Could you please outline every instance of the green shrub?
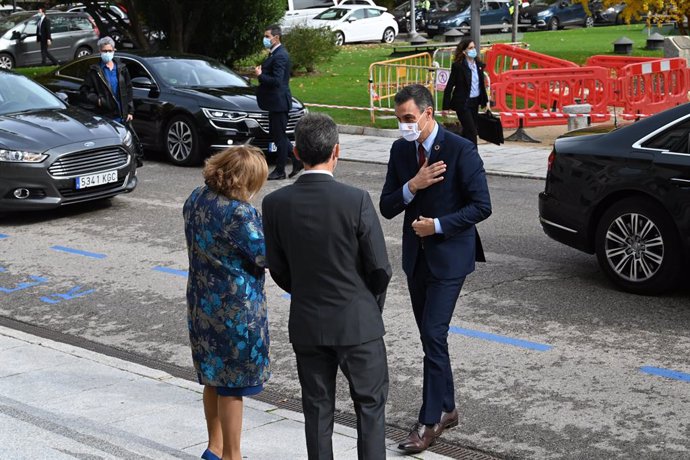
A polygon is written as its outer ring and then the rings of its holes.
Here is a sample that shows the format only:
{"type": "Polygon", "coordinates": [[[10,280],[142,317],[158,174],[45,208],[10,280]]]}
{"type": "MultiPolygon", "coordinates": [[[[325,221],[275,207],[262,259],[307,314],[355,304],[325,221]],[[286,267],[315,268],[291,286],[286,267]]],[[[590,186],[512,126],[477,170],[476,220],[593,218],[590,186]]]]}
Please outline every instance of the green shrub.
{"type": "Polygon", "coordinates": [[[303,68],[310,73],[314,72],[317,66],[324,63],[330,62],[339,51],[339,47],[335,46],[335,33],[326,27],[316,28],[302,26],[295,26],[282,37],[282,42],[286,47],[290,55],[293,72],[303,68]]]}

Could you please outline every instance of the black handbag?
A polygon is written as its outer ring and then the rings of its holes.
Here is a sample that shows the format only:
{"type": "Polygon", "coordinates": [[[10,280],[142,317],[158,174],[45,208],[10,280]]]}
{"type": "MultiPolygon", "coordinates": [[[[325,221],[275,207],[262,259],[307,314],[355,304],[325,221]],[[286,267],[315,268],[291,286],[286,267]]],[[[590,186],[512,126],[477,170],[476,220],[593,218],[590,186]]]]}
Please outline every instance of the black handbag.
{"type": "Polygon", "coordinates": [[[503,127],[499,118],[492,114],[491,110],[488,110],[484,113],[479,113],[477,121],[477,131],[479,138],[497,145],[504,143],[503,127]]]}

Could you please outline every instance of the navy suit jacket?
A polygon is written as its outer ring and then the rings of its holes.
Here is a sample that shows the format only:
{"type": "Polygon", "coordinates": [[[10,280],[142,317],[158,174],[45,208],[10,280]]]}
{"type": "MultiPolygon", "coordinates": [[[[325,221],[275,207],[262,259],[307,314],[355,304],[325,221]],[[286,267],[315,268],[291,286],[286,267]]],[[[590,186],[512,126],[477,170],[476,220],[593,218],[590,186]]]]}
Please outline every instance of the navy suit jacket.
{"type": "Polygon", "coordinates": [[[389,220],[404,211],[402,252],[403,260],[403,269],[408,277],[412,277],[422,239],[414,233],[411,224],[419,216],[439,219],[444,234],[437,234],[423,238],[424,249],[431,273],[438,279],[450,279],[465,276],[475,269],[475,260],[484,261],[483,249],[474,225],[491,215],[490,197],[483,164],[476,147],[473,143],[450,132],[440,126],[430,154],[429,164],[442,160],[446,163],[447,169],[443,180],[425,189],[419,190],[411,202],[405,206],[402,189],[403,185],[415,176],[419,169],[415,142],[399,139],[392,144],[386,179],[379,202],[381,214],[389,220]]]}
{"type": "MultiPolygon", "coordinates": [[[[471,87],[472,72],[466,60],[452,63],[451,71],[444,93],[442,105],[442,110],[447,110],[452,109],[457,111],[462,109],[466,105],[470,95],[471,87]]],[[[487,105],[488,101],[484,74],[485,64],[479,60],[475,60],[477,67],[479,82],[479,105],[483,106],[487,105]]]]}
{"type": "Polygon", "coordinates": [[[289,83],[291,67],[289,55],[284,46],[280,45],[269,56],[262,64],[262,73],[258,76],[259,85],[256,92],[258,105],[262,109],[271,112],[289,112],[292,106],[292,97],[289,87],[289,83]]]}

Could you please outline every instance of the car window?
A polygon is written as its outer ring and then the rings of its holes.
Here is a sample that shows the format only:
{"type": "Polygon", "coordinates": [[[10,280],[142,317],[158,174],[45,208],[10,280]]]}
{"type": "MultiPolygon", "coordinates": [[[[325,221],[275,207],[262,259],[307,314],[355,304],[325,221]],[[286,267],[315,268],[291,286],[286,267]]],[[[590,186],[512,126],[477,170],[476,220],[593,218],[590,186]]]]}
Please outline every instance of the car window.
{"type": "Polygon", "coordinates": [[[37,31],[37,27],[38,19],[37,17],[30,19],[26,24],[24,28],[23,33],[27,34],[28,35],[36,35],[37,31]]]}
{"type": "Polygon", "coordinates": [[[360,20],[360,19],[364,19],[366,16],[366,10],[364,9],[360,9],[353,11],[353,12],[350,17],[350,18],[354,18],[360,20]]]}
{"type": "Polygon", "coordinates": [[[142,77],[148,78],[153,81],[154,80],[150,73],[139,63],[131,59],[126,58],[122,58],[122,61],[126,66],[131,78],[142,77]]]}
{"type": "Polygon", "coordinates": [[[293,4],[295,9],[300,10],[298,9],[321,8],[333,6],[333,0],[294,0],[293,4]]]}
{"type": "Polygon", "coordinates": [[[0,21],[0,33],[3,33],[9,30],[22,23],[26,20],[34,16],[34,13],[27,13],[23,12],[13,14],[7,17],[3,17],[0,21]]]}
{"type": "Polygon", "coordinates": [[[74,17],[70,18],[70,30],[77,31],[82,30],[86,30],[91,31],[93,28],[89,20],[85,17],[80,16],[78,17],[74,17]]]}
{"type": "Polygon", "coordinates": [[[347,15],[350,10],[346,9],[336,8],[331,8],[315,16],[315,19],[324,20],[338,20],[342,19],[346,15],[347,15]]]}
{"type": "Polygon", "coordinates": [[[688,143],[688,139],[690,135],[690,118],[669,128],[642,144],[642,147],[665,150],[677,153],[690,153],[688,143]]]}
{"type": "Polygon", "coordinates": [[[59,71],[59,75],[61,75],[76,78],[74,79],[84,80],[87,74],[89,67],[97,62],[97,58],[88,58],[90,59],[81,60],[73,62],[64,67],[59,71]]]}
{"type": "Polygon", "coordinates": [[[249,86],[248,82],[225,66],[214,61],[207,61],[199,59],[185,58],[152,58],[147,61],[164,82],[171,86],[178,87],[245,87],[249,86]]]}
{"type": "Polygon", "coordinates": [[[51,33],[58,33],[67,32],[69,29],[69,22],[70,24],[69,18],[63,15],[50,15],[49,18],[51,22],[51,33]]]}
{"type": "Polygon", "coordinates": [[[22,111],[48,109],[60,109],[64,108],[64,104],[58,98],[41,86],[29,79],[20,75],[3,72],[0,75],[0,115],[22,111]]]}
{"type": "Polygon", "coordinates": [[[372,8],[370,8],[366,10],[367,12],[367,17],[372,18],[381,16],[382,12],[381,10],[372,8]]]}

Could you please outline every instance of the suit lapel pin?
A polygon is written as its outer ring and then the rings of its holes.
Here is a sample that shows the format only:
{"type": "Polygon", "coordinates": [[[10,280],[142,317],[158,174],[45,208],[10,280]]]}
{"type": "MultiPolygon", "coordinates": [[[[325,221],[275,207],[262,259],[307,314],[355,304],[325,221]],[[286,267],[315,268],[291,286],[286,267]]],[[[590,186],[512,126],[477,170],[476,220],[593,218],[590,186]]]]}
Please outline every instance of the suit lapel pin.
{"type": "Polygon", "coordinates": [[[437,151],[441,150],[440,149],[440,145],[438,144],[437,144],[434,146],[434,150],[437,151]]]}

